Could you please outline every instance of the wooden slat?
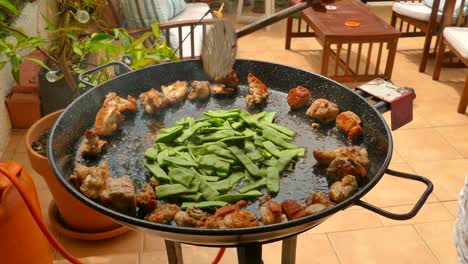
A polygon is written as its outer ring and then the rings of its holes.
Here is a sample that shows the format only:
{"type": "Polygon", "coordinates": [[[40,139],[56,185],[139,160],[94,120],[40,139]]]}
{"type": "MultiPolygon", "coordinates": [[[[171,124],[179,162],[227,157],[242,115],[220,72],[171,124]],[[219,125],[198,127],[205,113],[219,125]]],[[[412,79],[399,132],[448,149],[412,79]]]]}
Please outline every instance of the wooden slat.
{"type": "Polygon", "coordinates": [[[400,19],[400,24],[399,31],[402,32],[403,24],[403,20],[400,19]]]}
{"type": "Polygon", "coordinates": [[[310,29],[309,25],[307,23],[306,30],[307,34],[308,33],[310,29]]]}
{"type": "Polygon", "coordinates": [[[297,32],[301,32],[301,24],[302,20],[300,17],[298,20],[298,28],[297,32]]]}
{"type": "Polygon", "coordinates": [[[353,44],[349,43],[348,42],[348,47],[346,59],[345,64],[345,73],[343,74],[348,75],[349,71],[349,68],[350,58],[352,46],[351,45],[353,44]]]}
{"type": "Polygon", "coordinates": [[[340,54],[342,46],[342,44],[340,43],[338,44],[337,45],[337,50],[335,60],[335,71],[334,75],[338,75],[338,71],[340,63],[340,54]]]}
{"type": "Polygon", "coordinates": [[[195,58],[195,44],[194,40],[195,36],[194,27],[192,24],[190,27],[190,34],[191,50],[191,57],[192,59],[195,58]]]}
{"type": "Polygon", "coordinates": [[[376,75],[380,74],[379,73],[379,71],[381,59],[382,52],[383,42],[380,42],[379,45],[378,55],[376,63],[375,74],[376,75]]]}
{"type": "Polygon", "coordinates": [[[371,61],[372,50],[373,44],[373,43],[369,43],[369,46],[367,58],[365,71],[365,75],[368,75],[370,65],[371,61]]]}
{"type": "Polygon", "coordinates": [[[406,31],[404,32],[409,32],[410,26],[410,25],[411,24],[407,23],[406,31]]]}
{"type": "Polygon", "coordinates": [[[166,42],[169,47],[171,45],[170,38],[170,33],[169,28],[166,28],[165,30],[166,42]]]}
{"type": "Polygon", "coordinates": [[[178,31],[179,47],[179,55],[180,59],[183,59],[183,50],[182,39],[183,41],[182,34],[182,27],[180,26],[178,27],[178,31]]]}
{"type": "Polygon", "coordinates": [[[356,66],[355,71],[356,75],[359,75],[360,62],[362,47],[362,43],[359,43],[358,45],[358,49],[356,61],[356,66]]]}
{"type": "Polygon", "coordinates": [[[202,24],[202,33],[203,39],[205,37],[206,33],[206,24],[202,24]]]}

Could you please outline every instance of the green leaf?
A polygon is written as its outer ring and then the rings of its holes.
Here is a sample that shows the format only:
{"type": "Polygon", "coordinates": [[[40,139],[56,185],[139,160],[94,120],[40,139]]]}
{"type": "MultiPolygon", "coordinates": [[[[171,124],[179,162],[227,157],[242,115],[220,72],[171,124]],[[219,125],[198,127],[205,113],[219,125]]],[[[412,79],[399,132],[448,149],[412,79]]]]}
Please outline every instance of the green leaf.
{"type": "Polygon", "coordinates": [[[113,41],[114,39],[115,38],[111,35],[107,33],[95,33],[94,35],[93,33],[90,39],[90,42],[94,42],[109,43],[113,41]]]}
{"type": "Polygon", "coordinates": [[[148,32],[144,33],[141,37],[137,39],[132,43],[131,47],[136,48],[138,48],[138,46],[142,45],[145,40],[149,38],[152,34],[152,32],[148,32]]]}
{"type": "Polygon", "coordinates": [[[0,61],[0,69],[1,71],[6,63],[6,61],[0,61]]]}
{"type": "Polygon", "coordinates": [[[157,19],[156,21],[155,19],[151,25],[152,30],[153,34],[156,38],[159,38],[161,35],[160,29],[158,23],[157,19]]]}
{"type": "Polygon", "coordinates": [[[78,42],[73,42],[72,45],[72,49],[74,53],[81,57],[83,56],[83,53],[80,47],[78,42]]]}
{"type": "Polygon", "coordinates": [[[10,11],[16,15],[20,14],[19,13],[18,9],[17,9],[11,1],[7,0],[0,0],[0,7],[2,7],[10,11]]]}
{"type": "Polygon", "coordinates": [[[49,71],[50,71],[50,68],[42,61],[34,58],[26,57],[26,60],[28,60],[35,63],[39,65],[45,69],[49,71]]]}
{"type": "Polygon", "coordinates": [[[139,69],[145,67],[149,65],[153,62],[155,61],[153,59],[143,58],[133,63],[131,66],[133,69],[139,69]]]}
{"type": "Polygon", "coordinates": [[[45,29],[48,30],[54,30],[56,29],[55,24],[55,23],[46,16],[42,14],[41,15],[41,16],[46,23],[47,25],[45,29]]]}
{"type": "Polygon", "coordinates": [[[18,54],[14,54],[10,59],[11,67],[12,65],[11,73],[15,81],[19,84],[20,84],[20,71],[23,58],[22,56],[18,54]]]}

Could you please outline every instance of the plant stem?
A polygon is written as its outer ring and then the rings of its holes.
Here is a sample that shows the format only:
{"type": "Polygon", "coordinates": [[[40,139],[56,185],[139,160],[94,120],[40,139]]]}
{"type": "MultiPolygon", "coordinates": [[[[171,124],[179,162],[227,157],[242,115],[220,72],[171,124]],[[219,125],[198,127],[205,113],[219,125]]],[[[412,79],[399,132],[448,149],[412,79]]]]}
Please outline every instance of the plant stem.
{"type": "MultiPolygon", "coordinates": [[[[35,49],[36,49],[40,52],[55,64],[58,65],[59,63],[59,61],[54,57],[40,47],[36,47],[35,49]]],[[[0,28],[4,28],[9,31],[14,32],[26,38],[28,38],[28,36],[24,33],[17,29],[16,28],[5,25],[0,24],[0,28]]]]}

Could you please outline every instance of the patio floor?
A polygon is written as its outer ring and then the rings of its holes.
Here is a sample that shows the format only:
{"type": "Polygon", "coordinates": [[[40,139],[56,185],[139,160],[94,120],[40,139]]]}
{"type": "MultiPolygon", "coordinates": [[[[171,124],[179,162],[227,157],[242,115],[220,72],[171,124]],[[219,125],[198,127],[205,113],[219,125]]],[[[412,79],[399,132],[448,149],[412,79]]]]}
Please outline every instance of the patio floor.
{"type": "MultiPolygon", "coordinates": [[[[399,85],[412,87],[416,90],[417,98],[414,103],[414,118],[413,122],[393,132],[394,152],[390,168],[426,176],[432,180],[435,186],[434,191],[421,211],[414,219],[407,221],[393,221],[357,207],[350,208],[337,214],[318,227],[299,236],[297,252],[297,263],[426,263],[458,263],[453,240],[453,225],[457,211],[457,197],[468,171],[468,114],[457,114],[456,109],[463,86],[466,69],[443,69],[440,82],[432,81],[431,77],[434,61],[432,57],[429,61],[426,73],[418,73],[418,68],[423,42],[422,38],[400,40],[392,80],[399,85]]],[[[74,240],[57,234],[59,239],[68,250],[88,263],[167,263],[163,240],[133,231],[114,239],[95,242],[74,240]]],[[[240,39],[238,57],[275,62],[319,73],[321,58],[321,47],[314,39],[293,39],[291,51],[284,50],[285,23],[278,23],[269,31],[258,32],[240,39]]],[[[365,200],[390,211],[399,212],[408,211],[423,191],[421,184],[401,180],[385,175],[378,185],[365,196],[365,200]]],[[[24,130],[14,130],[7,148],[1,160],[11,159],[25,165],[26,170],[33,176],[39,193],[43,212],[47,211],[51,196],[44,181],[31,168],[23,146],[24,130]]],[[[183,245],[185,263],[210,263],[218,251],[214,248],[203,248],[183,245]]],[[[264,246],[263,256],[265,264],[280,263],[280,242],[264,246]]],[[[391,7],[387,5],[371,5],[373,11],[389,22],[391,7]]],[[[235,249],[228,249],[221,263],[236,263],[235,249]]],[[[57,253],[55,263],[66,263],[57,253]]],[[[347,83],[351,89],[357,85],[347,83]]],[[[389,114],[385,114],[388,121],[389,114]]]]}

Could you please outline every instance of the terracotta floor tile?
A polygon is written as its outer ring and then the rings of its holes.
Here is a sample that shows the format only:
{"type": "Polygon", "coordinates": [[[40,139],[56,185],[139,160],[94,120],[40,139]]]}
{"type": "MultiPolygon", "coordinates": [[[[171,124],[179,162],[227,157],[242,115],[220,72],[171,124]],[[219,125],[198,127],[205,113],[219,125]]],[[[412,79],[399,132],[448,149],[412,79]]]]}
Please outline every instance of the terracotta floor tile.
{"type": "MultiPolygon", "coordinates": [[[[440,203],[426,203],[421,209],[415,217],[409,220],[403,221],[399,221],[390,219],[379,215],[380,219],[385,226],[402,225],[420,223],[432,222],[437,221],[441,221],[454,220],[454,216],[449,212],[447,208],[440,203]]],[[[404,205],[406,206],[386,207],[384,209],[390,212],[397,213],[405,213],[410,211],[414,207],[412,206],[404,205]]]]}
{"type": "Polygon", "coordinates": [[[16,129],[12,129],[9,141],[4,151],[2,156],[2,160],[4,161],[12,159],[13,155],[15,152],[19,143],[20,143],[23,136],[25,132],[25,130],[16,129]]]}
{"type": "MultiPolygon", "coordinates": [[[[405,125],[400,128],[397,129],[400,130],[407,129],[422,128],[426,128],[430,127],[430,125],[422,116],[417,113],[413,112],[413,120],[409,123],[405,125]]],[[[390,128],[391,126],[391,112],[387,112],[383,114],[383,115],[390,128]]]]}
{"type": "MultiPolygon", "coordinates": [[[[86,257],[80,259],[83,263],[88,264],[139,264],[138,259],[139,258],[138,254],[134,253],[132,254],[116,254],[102,255],[86,257]]],[[[55,259],[54,264],[66,264],[71,263],[66,260],[56,260],[55,259]]]]}
{"type": "Polygon", "coordinates": [[[27,155],[27,153],[16,153],[12,156],[12,160],[22,165],[23,165],[23,169],[26,170],[33,180],[36,188],[38,190],[48,190],[48,187],[45,181],[31,166],[31,164],[27,155]]]}
{"type": "Polygon", "coordinates": [[[400,226],[353,231],[333,233],[328,234],[333,247],[339,258],[341,263],[346,264],[373,264],[377,263],[381,264],[390,263],[388,264],[403,263],[437,263],[437,260],[413,227],[409,226],[400,226]]]}
{"type": "Polygon", "coordinates": [[[424,161],[456,159],[461,158],[461,155],[443,138],[432,128],[423,128],[419,129],[398,130],[393,132],[394,145],[397,151],[405,161],[424,161]]]}
{"type": "Polygon", "coordinates": [[[468,124],[468,114],[461,114],[456,112],[459,99],[450,97],[443,100],[415,101],[414,107],[414,111],[420,115],[432,126],[445,126],[460,125],[464,125],[468,124]]]}
{"type": "MultiPolygon", "coordinates": [[[[396,177],[389,175],[384,175],[377,185],[368,193],[364,196],[364,200],[378,207],[383,207],[401,205],[411,205],[417,202],[419,198],[425,190],[425,185],[419,182],[409,180],[396,177]]],[[[415,174],[414,170],[406,163],[397,163],[392,162],[388,168],[395,170],[415,174]]],[[[431,195],[428,199],[429,202],[434,202],[439,200],[433,195],[431,195]]]]}
{"type": "Polygon", "coordinates": [[[463,125],[465,126],[457,126],[437,127],[435,128],[437,132],[449,142],[464,158],[468,158],[468,125],[463,125]]]}
{"type": "MultiPolygon", "coordinates": [[[[330,242],[325,234],[315,234],[313,235],[300,235],[298,236],[296,252],[296,263],[306,263],[315,264],[322,263],[327,264],[340,263],[330,243],[330,242]]],[[[282,243],[279,242],[263,245],[263,260],[265,264],[281,264],[282,243]]]]}
{"type": "MultiPolygon", "coordinates": [[[[142,245],[142,234],[134,231],[129,231],[129,232],[120,236],[113,238],[104,240],[96,241],[91,241],[79,240],[66,237],[62,235],[59,238],[59,240],[64,247],[72,254],[77,257],[82,258],[94,256],[100,256],[111,255],[116,253],[123,254],[137,254],[141,251],[142,245]]],[[[59,259],[64,257],[58,256],[59,259]]]]}
{"type": "Polygon", "coordinates": [[[442,203],[449,211],[452,215],[456,217],[458,213],[458,201],[453,201],[449,202],[444,202],[442,203]]]}
{"type": "Polygon", "coordinates": [[[140,254],[140,260],[139,264],[152,264],[156,263],[160,264],[164,264],[168,263],[167,256],[165,252],[154,252],[150,253],[144,253],[140,254]]]}
{"type": "Polygon", "coordinates": [[[410,161],[409,165],[414,169],[417,174],[427,177],[434,183],[434,192],[440,201],[444,201],[457,200],[459,191],[460,191],[464,184],[464,180],[468,175],[468,160],[464,159],[460,159],[456,160],[445,160],[426,162],[418,162],[410,161]]]}
{"type": "Polygon", "coordinates": [[[357,209],[353,210],[347,210],[341,211],[331,216],[320,225],[304,233],[306,235],[321,233],[335,232],[339,231],[352,230],[379,227],[383,226],[378,216],[371,212],[365,209],[357,209]]]}
{"type": "Polygon", "coordinates": [[[148,234],[143,234],[143,247],[142,252],[151,252],[158,251],[166,252],[164,239],[161,238],[157,236],[148,234]]]}
{"type": "MultiPolygon", "coordinates": [[[[210,264],[216,256],[220,248],[207,247],[203,247],[187,245],[183,244],[182,248],[184,260],[185,263],[210,264]]],[[[227,248],[220,263],[225,264],[234,264],[238,263],[236,250],[233,248],[227,248]]]]}
{"type": "Polygon", "coordinates": [[[432,251],[437,258],[441,264],[445,263],[449,264],[458,262],[457,252],[454,243],[453,233],[454,227],[454,221],[445,221],[441,222],[434,222],[414,225],[415,228],[420,235],[432,251]]]}

